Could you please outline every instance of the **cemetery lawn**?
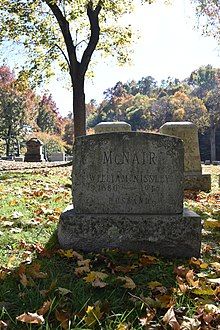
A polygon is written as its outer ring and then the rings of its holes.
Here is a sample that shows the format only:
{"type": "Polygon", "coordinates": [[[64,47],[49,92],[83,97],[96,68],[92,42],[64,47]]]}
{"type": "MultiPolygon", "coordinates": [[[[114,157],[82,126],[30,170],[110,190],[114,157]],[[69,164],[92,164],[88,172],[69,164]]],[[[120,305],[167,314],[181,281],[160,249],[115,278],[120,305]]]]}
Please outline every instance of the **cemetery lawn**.
{"type": "Polygon", "coordinates": [[[220,293],[220,194],[218,182],[219,167],[205,166],[206,173],[212,173],[213,189],[211,193],[185,193],[185,205],[200,214],[204,222],[202,249],[201,259],[181,260],[171,260],[150,256],[146,252],[134,253],[122,253],[116,250],[108,250],[98,254],[91,253],[85,254],[80,251],[61,250],[56,240],[56,228],[60,213],[71,203],[71,167],[63,167],[5,172],[0,173],[0,329],[105,329],[109,330],[172,329],[176,330],[201,329],[219,329],[220,319],[219,299],[220,293]]]}

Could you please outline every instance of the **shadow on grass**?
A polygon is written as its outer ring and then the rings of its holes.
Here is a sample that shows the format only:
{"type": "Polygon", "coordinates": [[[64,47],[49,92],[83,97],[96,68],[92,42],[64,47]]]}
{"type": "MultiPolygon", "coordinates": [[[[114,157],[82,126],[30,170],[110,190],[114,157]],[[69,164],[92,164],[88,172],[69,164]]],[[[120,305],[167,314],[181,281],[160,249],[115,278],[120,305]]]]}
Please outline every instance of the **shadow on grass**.
{"type": "MultiPolygon", "coordinates": [[[[167,290],[166,294],[171,295],[175,282],[174,266],[182,264],[181,260],[169,261],[155,258],[145,265],[140,265],[140,259],[145,253],[123,253],[116,250],[108,250],[98,254],[91,253],[83,254],[83,261],[79,258],[73,256],[70,251],[65,252],[59,249],[56,230],[54,231],[44,249],[35,254],[32,260],[20,264],[20,266],[12,270],[2,269],[0,285],[0,295],[1,319],[10,324],[8,329],[61,329],[60,323],[66,319],[71,319],[71,325],[68,329],[84,329],[91,328],[85,320],[87,306],[95,306],[96,310],[95,323],[95,329],[116,329],[121,322],[127,322],[133,325],[133,329],[142,329],[138,318],[146,314],[146,305],[143,301],[144,297],[148,297],[153,301],[155,295],[161,294],[149,289],[148,282],[157,281],[167,290]],[[46,322],[42,325],[29,325],[16,320],[16,316],[29,312],[33,313],[43,306],[44,302],[49,300],[51,304],[49,311],[44,316],[46,322]],[[91,282],[86,283],[84,277],[88,275],[88,271],[77,276],[76,268],[84,265],[89,258],[90,271],[101,272],[109,275],[102,281],[107,285],[103,287],[93,287],[91,282]],[[133,288],[123,288],[124,282],[117,278],[127,276],[132,279],[137,287],[133,288]]],[[[159,309],[158,318],[166,312],[162,305],[159,309]]]]}

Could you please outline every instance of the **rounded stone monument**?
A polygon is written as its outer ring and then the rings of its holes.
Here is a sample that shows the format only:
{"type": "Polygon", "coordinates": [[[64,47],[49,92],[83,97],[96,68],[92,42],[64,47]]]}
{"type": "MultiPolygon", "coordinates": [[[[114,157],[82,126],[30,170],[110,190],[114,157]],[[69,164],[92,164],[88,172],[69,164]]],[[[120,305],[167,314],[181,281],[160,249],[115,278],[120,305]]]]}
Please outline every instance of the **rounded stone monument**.
{"type": "Polygon", "coordinates": [[[96,134],[102,133],[119,132],[130,132],[131,130],[131,125],[127,123],[122,121],[117,121],[119,122],[101,122],[94,127],[95,133],[96,134]]]}
{"type": "Polygon", "coordinates": [[[30,140],[26,142],[27,150],[26,154],[25,155],[24,161],[29,162],[41,162],[45,160],[44,158],[43,151],[43,143],[40,139],[36,138],[31,138],[30,140]]]}
{"type": "Polygon", "coordinates": [[[185,189],[202,190],[209,191],[211,188],[211,175],[202,175],[202,171],[200,153],[199,146],[198,133],[198,129],[196,125],[191,122],[168,122],[164,124],[164,125],[160,127],[160,133],[165,134],[171,136],[179,137],[183,141],[184,145],[184,167],[185,185],[185,189]]]}

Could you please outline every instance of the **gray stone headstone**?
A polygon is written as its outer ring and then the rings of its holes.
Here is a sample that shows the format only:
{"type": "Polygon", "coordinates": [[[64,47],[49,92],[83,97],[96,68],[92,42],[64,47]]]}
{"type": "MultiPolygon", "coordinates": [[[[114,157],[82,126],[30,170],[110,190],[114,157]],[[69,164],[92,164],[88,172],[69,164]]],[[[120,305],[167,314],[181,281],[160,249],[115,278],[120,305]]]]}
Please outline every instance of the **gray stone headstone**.
{"type": "Polygon", "coordinates": [[[201,160],[200,155],[198,135],[198,129],[196,125],[190,122],[168,122],[159,128],[162,134],[166,134],[170,136],[174,136],[178,137],[183,140],[184,146],[184,188],[192,190],[200,190],[209,191],[211,188],[211,176],[208,174],[202,174],[201,160]]]}
{"type": "Polygon", "coordinates": [[[159,131],[163,134],[165,134],[178,137],[182,139],[184,143],[184,172],[187,173],[202,173],[200,154],[199,147],[198,135],[198,131],[197,126],[190,122],[168,122],[161,126],[159,131]]]}
{"type": "Polygon", "coordinates": [[[183,192],[183,145],[181,140],[177,138],[152,134],[130,132],[128,133],[109,133],[78,137],[74,148],[73,195],[73,199],[76,213],[119,213],[176,214],[182,212],[183,192]]]}
{"type": "Polygon", "coordinates": [[[117,132],[92,135],[75,138],[73,169],[73,199],[74,207],[69,208],[61,214],[58,229],[58,239],[62,248],[70,248],[88,251],[100,251],[104,248],[117,248],[128,251],[137,251],[144,250],[151,254],[158,254],[168,257],[199,257],[201,242],[201,218],[196,214],[188,210],[183,210],[183,143],[179,138],[156,134],[128,132],[117,132]]]}
{"type": "Polygon", "coordinates": [[[49,156],[49,160],[52,162],[54,162],[65,161],[65,153],[63,152],[54,152],[49,156]]]}

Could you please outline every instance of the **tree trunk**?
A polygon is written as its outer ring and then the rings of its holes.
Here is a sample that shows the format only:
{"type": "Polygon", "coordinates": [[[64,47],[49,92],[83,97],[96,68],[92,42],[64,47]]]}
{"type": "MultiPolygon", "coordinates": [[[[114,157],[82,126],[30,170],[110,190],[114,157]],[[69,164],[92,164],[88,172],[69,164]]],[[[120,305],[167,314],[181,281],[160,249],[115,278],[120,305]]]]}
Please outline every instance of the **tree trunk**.
{"type": "Polygon", "coordinates": [[[16,145],[17,149],[16,156],[18,156],[19,158],[20,154],[20,143],[18,139],[16,137],[16,145]]]}
{"type": "Polygon", "coordinates": [[[216,160],[216,128],[213,122],[211,122],[210,133],[210,140],[211,156],[211,162],[216,160]]]}
{"type": "Polygon", "coordinates": [[[10,153],[10,137],[6,138],[6,156],[9,157],[10,153]]]}
{"type": "Polygon", "coordinates": [[[74,136],[76,137],[84,135],[86,135],[86,111],[85,102],[84,83],[84,79],[80,81],[78,79],[77,83],[73,88],[73,105],[74,125],[74,136]]]}
{"type": "Polygon", "coordinates": [[[8,133],[6,139],[6,156],[9,157],[10,153],[10,148],[11,136],[11,132],[12,128],[11,130],[11,124],[8,129],[8,133]]]}

